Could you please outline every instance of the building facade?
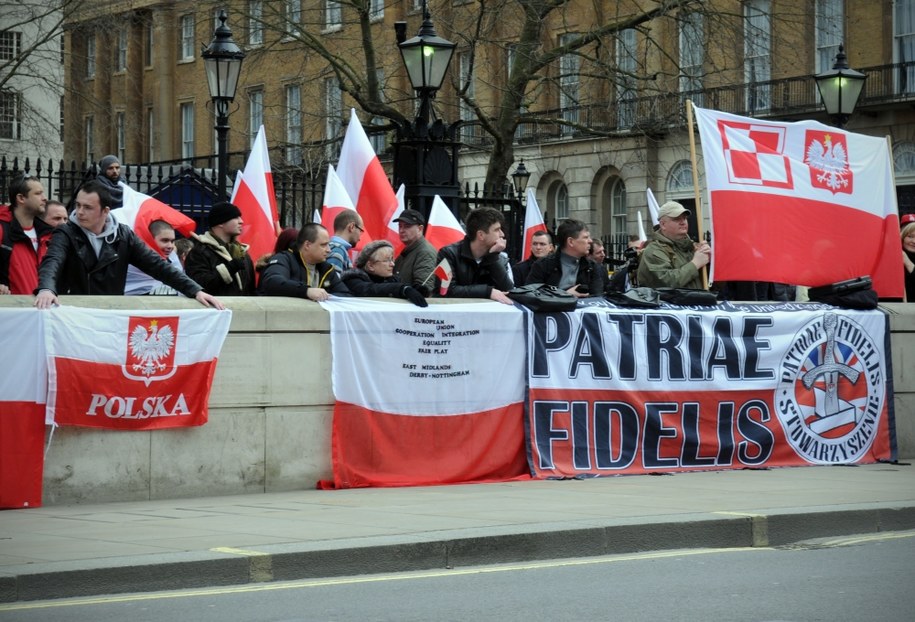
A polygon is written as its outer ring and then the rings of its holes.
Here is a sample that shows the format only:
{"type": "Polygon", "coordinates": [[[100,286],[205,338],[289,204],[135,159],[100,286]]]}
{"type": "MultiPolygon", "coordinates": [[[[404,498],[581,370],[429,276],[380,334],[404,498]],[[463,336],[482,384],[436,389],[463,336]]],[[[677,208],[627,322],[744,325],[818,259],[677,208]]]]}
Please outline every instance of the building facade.
{"type": "MultiPolygon", "coordinates": [[[[640,211],[647,228],[646,189],[651,188],[661,203],[672,198],[693,205],[696,195],[686,118],[686,99],[700,106],[766,119],[787,120],[811,118],[827,122],[812,76],[830,68],[842,44],[851,66],[869,76],[848,130],[891,138],[902,212],[915,209],[915,0],[688,0],[660,3],[643,0],[567,1],[546,12],[527,0],[479,3],[462,0],[430,0],[428,6],[438,34],[457,44],[447,80],[434,102],[434,114],[455,127],[463,144],[459,168],[461,181],[471,185],[505,176],[513,162],[523,159],[548,223],[568,216],[589,222],[596,235],[618,238],[637,232],[640,211]]],[[[64,157],[90,163],[111,152],[128,164],[191,159],[216,153],[214,123],[200,51],[211,40],[219,9],[227,9],[234,39],[247,53],[229,124],[230,166],[239,167],[261,123],[265,126],[274,170],[302,170],[317,176],[336,159],[351,106],[369,131],[377,152],[389,163],[394,123],[413,118],[416,102],[395,41],[395,22],[406,22],[407,37],[415,34],[422,20],[423,0],[201,0],[97,2],[76,13],[67,23],[64,157]]]]}

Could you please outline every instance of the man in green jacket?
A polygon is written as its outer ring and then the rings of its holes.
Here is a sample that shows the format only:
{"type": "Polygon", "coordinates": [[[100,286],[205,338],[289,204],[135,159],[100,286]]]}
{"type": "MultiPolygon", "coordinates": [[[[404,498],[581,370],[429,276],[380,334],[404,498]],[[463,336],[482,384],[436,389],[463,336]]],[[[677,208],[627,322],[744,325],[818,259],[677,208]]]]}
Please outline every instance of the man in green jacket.
{"type": "Polygon", "coordinates": [[[394,222],[398,223],[399,237],[404,246],[400,254],[395,261],[395,271],[403,282],[419,289],[427,296],[433,285],[432,274],[437,264],[436,258],[437,250],[424,238],[424,231],[426,222],[423,216],[419,211],[406,208],[394,222]]]}
{"type": "Polygon", "coordinates": [[[707,242],[702,242],[697,245],[688,237],[688,218],[690,211],[677,202],[669,201],[659,208],[658,230],[653,233],[641,255],[638,276],[639,285],[646,287],[668,287],[704,289],[700,270],[709,263],[711,250],[707,242]]]}

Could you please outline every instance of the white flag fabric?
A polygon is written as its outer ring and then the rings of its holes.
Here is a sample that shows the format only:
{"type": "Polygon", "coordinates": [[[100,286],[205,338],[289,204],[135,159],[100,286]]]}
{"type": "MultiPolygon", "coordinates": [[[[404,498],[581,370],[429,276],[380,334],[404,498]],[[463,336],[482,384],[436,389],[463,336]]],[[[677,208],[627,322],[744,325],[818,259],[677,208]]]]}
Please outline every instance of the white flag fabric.
{"type": "Polygon", "coordinates": [[[532,240],[534,233],[547,230],[542,215],[539,205],[536,199],[536,195],[533,188],[528,188],[526,192],[526,206],[524,226],[524,234],[521,258],[523,260],[531,256],[532,240]]]}

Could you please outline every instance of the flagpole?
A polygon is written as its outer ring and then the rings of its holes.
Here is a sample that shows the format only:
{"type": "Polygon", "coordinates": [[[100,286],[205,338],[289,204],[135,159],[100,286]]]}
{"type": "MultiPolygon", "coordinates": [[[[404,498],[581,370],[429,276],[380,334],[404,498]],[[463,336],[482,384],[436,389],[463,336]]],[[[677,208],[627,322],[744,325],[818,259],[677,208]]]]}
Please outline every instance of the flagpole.
{"type": "MultiPolygon", "coordinates": [[[[693,113],[693,104],[691,100],[686,100],[686,106],[691,165],[694,190],[695,208],[698,236],[700,245],[704,240],[703,221],[701,203],[701,195],[699,183],[697,160],[694,132],[693,113]]],[[[704,289],[708,290],[708,276],[705,266],[701,271],[702,281],[704,289]]]]}

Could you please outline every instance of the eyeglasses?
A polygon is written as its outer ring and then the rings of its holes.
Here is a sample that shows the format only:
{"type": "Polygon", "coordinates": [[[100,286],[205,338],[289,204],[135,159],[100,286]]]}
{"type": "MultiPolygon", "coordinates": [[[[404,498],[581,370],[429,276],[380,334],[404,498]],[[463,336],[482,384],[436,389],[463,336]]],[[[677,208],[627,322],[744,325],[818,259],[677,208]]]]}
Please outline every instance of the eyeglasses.
{"type": "Polygon", "coordinates": [[[363,227],[355,223],[352,225],[362,233],[365,231],[363,227]]]}
{"type": "Polygon", "coordinates": [[[371,261],[375,263],[391,263],[391,264],[395,263],[395,259],[393,257],[389,258],[373,259],[371,261]]]}

